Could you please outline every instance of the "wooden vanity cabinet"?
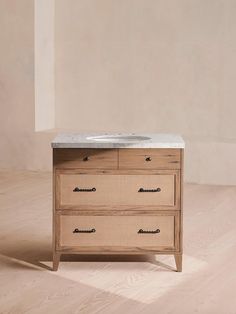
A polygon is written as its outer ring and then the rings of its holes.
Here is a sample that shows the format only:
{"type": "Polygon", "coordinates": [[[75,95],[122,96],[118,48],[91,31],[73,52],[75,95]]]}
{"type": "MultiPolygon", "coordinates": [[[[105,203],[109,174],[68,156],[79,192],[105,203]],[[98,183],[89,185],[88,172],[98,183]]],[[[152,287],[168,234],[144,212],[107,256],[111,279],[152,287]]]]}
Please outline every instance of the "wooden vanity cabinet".
{"type": "Polygon", "coordinates": [[[139,148],[135,149],[123,148],[114,149],[92,148],[53,148],[53,270],[57,270],[61,254],[127,254],[172,254],[175,258],[177,271],[182,271],[182,197],[183,163],[184,148],[139,148]]]}

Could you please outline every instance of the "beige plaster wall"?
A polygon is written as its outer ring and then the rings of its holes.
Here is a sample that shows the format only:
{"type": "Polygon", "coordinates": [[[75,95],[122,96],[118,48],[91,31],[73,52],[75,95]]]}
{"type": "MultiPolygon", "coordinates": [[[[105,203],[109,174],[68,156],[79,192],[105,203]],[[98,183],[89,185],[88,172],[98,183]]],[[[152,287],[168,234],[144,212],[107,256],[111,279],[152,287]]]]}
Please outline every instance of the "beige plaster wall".
{"type": "Polygon", "coordinates": [[[124,131],[157,131],[178,132],[189,137],[204,137],[220,139],[236,138],[235,108],[236,92],[235,86],[236,76],[236,63],[235,59],[236,43],[236,1],[200,0],[102,0],[98,1],[76,0],[57,0],[55,20],[56,44],[56,121],[57,127],[70,128],[124,131]]]}
{"type": "Polygon", "coordinates": [[[31,0],[0,0],[0,110],[0,168],[23,169],[50,169],[51,163],[50,139],[53,135],[45,133],[35,133],[34,130],[34,104],[35,106],[34,97],[34,2],[31,0]]]}
{"type": "Polygon", "coordinates": [[[54,78],[55,76],[54,69],[54,11],[55,5],[54,0],[35,0],[34,3],[34,67],[35,105],[35,130],[39,131],[51,129],[55,127],[55,87],[54,78]]]}

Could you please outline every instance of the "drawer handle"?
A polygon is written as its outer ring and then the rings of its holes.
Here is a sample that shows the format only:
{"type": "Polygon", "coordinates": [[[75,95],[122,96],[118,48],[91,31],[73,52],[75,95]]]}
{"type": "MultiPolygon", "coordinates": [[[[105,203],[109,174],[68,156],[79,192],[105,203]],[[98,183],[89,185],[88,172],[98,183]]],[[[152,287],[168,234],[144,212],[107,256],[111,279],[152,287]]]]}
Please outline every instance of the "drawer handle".
{"type": "Polygon", "coordinates": [[[138,234],[155,234],[160,233],[160,229],[152,230],[148,231],[150,230],[147,230],[139,229],[138,234]]]}
{"type": "Polygon", "coordinates": [[[157,187],[159,188],[153,189],[147,189],[141,188],[137,191],[140,192],[161,192],[161,188],[157,187]]]}
{"type": "Polygon", "coordinates": [[[87,156],[86,155],[83,159],[83,161],[89,161],[89,157],[87,156]]]}
{"type": "Polygon", "coordinates": [[[148,162],[152,160],[153,159],[149,156],[144,159],[148,162]]]}
{"type": "Polygon", "coordinates": [[[73,190],[73,192],[95,192],[96,190],[96,188],[94,187],[89,189],[88,187],[88,189],[84,188],[75,187],[73,190]]]}
{"type": "Polygon", "coordinates": [[[93,228],[89,230],[81,230],[77,228],[75,229],[74,229],[73,233],[95,233],[96,231],[97,230],[93,228]]]}

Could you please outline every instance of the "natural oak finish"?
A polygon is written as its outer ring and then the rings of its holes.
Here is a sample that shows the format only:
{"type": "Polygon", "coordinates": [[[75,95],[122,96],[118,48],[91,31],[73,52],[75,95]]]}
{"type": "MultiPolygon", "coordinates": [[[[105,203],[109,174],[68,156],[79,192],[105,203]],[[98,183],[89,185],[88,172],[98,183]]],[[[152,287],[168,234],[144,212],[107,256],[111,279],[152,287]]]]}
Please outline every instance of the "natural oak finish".
{"type": "MultiPolygon", "coordinates": [[[[89,205],[83,204],[84,205],[76,204],[69,204],[65,205],[61,203],[61,184],[60,175],[71,175],[71,177],[78,175],[82,176],[87,175],[125,175],[123,176],[132,175],[157,175],[155,176],[164,175],[169,175],[174,176],[174,204],[170,205],[171,206],[165,205],[157,205],[159,204],[151,205],[145,204],[145,210],[180,210],[180,174],[179,170],[128,170],[113,170],[79,169],[58,169],[54,168],[54,177],[55,189],[58,193],[55,193],[55,206],[56,210],[60,210],[64,209],[66,210],[70,209],[87,210],[93,210],[100,209],[107,210],[105,209],[114,210],[143,210],[144,206],[136,204],[137,205],[132,204],[128,205],[122,205],[118,200],[119,204],[106,204],[100,205],[98,204],[94,205],[90,203],[89,205]]],[[[74,192],[73,194],[79,193],[81,196],[81,192],[74,192]]],[[[91,197],[91,193],[89,192],[89,193],[91,197]]]]}
{"type": "Polygon", "coordinates": [[[182,257],[182,216],[183,149],[71,149],[60,149],[53,148],[53,194],[54,198],[53,207],[53,269],[57,271],[60,255],[65,253],[82,254],[90,253],[98,254],[172,254],[176,256],[177,271],[181,271],[182,257]],[[157,234],[137,234],[138,222],[146,222],[149,229],[153,228],[159,224],[162,231],[157,234]],[[79,228],[86,230],[97,229],[92,233],[72,233],[79,228]],[[141,187],[147,192],[138,192],[141,187]],[[149,190],[161,189],[156,193],[149,190]],[[133,163],[131,156],[133,151],[133,163]],[[122,236],[118,236],[120,231],[122,236]],[[150,160],[146,160],[150,156],[150,160]]]}
{"type": "Polygon", "coordinates": [[[81,216],[60,215],[60,230],[61,230],[59,242],[60,247],[67,246],[77,247],[78,251],[85,246],[89,247],[94,246],[99,248],[101,246],[109,246],[111,251],[116,247],[138,247],[142,248],[155,247],[157,251],[164,247],[170,250],[175,249],[175,223],[175,216],[171,215],[161,216],[81,216]],[[145,234],[139,233],[140,229],[147,231],[154,231],[159,230],[159,233],[151,234],[145,234]],[[95,232],[87,233],[74,233],[76,229],[81,230],[90,230],[95,232]]]}
{"type": "Polygon", "coordinates": [[[118,149],[106,149],[80,148],[82,149],[75,148],[71,149],[67,148],[61,148],[59,149],[54,149],[53,157],[53,161],[54,167],[64,168],[74,168],[89,169],[93,168],[98,169],[118,169],[118,149]]]}
{"type": "Polygon", "coordinates": [[[59,270],[58,269],[59,264],[60,260],[60,258],[61,254],[59,252],[55,251],[53,253],[53,266],[52,270],[55,271],[59,270]]]}
{"type": "Polygon", "coordinates": [[[155,148],[149,149],[129,149],[123,148],[125,149],[119,149],[119,168],[122,169],[180,169],[181,163],[180,155],[181,149],[173,149],[163,148],[153,149],[155,148]]]}
{"type": "Polygon", "coordinates": [[[151,205],[162,207],[174,207],[176,204],[175,194],[176,182],[178,179],[178,174],[174,173],[169,174],[149,175],[151,174],[141,175],[134,175],[130,174],[124,175],[103,174],[103,175],[84,174],[82,175],[63,172],[58,174],[57,180],[58,184],[57,189],[60,196],[57,208],[61,209],[72,208],[76,208],[82,205],[146,205],[144,206],[151,205]],[[160,189],[160,192],[138,192],[142,189],[160,189]],[[85,189],[89,189],[89,191],[74,192],[76,188],[85,189]]]}
{"type": "Polygon", "coordinates": [[[174,255],[176,264],[177,272],[181,272],[182,270],[182,254],[176,254],[174,255]]]}

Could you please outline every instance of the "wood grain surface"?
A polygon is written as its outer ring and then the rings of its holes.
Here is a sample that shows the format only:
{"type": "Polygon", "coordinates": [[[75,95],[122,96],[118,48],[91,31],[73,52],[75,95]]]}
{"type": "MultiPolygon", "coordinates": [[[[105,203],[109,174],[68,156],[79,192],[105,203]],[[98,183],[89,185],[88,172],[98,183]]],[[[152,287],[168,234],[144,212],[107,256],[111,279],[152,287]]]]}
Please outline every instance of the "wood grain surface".
{"type": "Polygon", "coordinates": [[[141,205],[145,206],[152,205],[163,207],[174,207],[176,204],[176,192],[175,190],[178,183],[177,175],[175,173],[171,174],[147,175],[134,175],[130,174],[124,175],[111,175],[86,174],[82,175],[63,172],[62,174],[58,174],[57,183],[58,181],[57,190],[60,196],[59,201],[56,207],[59,209],[68,208],[76,208],[82,205],[125,205],[129,206],[141,205]],[[160,189],[160,192],[138,192],[141,190],[139,189],[150,190],[160,189]],[[75,192],[75,189],[80,189],[80,192],[75,192]]]}
{"type": "Polygon", "coordinates": [[[181,160],[180,156],[181,152],[181,149],[170,149],[164,148],[154,149],[156,148],[150,149],[132,149],[126,148],[124,149],[119,149],[119,169],[180,169],[181,164],[181,160]]]}
{"type": "Polygon", "coordinates": [[[58,149],[53,149],[53,162],[55,167],[64,168],[77,168],[88,169],[92,168],[98,169],[102,168],[103,169],[118,169],[118,149],[99,149],[87,148],[85,149],[81,148],[77,149],[77,148],[72,149],[62,148],[58,149]]]}
{"type": "Polygon", "coordinates": [[[95,216],[78,216],[60,215],[60,246],[75,246],[79,251],[81,246],[94,247],[98,246],[97,251],[101,251],[101,246],[105,246],[110,247],[111,252],[114,247],[141,247],[156,247],[157,251],[164,247],[168,248],[173,250],[175,243],[175,216],[166,215],[158,216],[95,216]],[[153,234],[145,234],[139,233],[139,229],[146,231],[152,231],[159,230],[159,233],[153,234]],[[74,233],[77,229],[81,231],[88,230],[92,230],[95,232],[87,233],[74,233]]]}

